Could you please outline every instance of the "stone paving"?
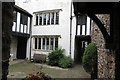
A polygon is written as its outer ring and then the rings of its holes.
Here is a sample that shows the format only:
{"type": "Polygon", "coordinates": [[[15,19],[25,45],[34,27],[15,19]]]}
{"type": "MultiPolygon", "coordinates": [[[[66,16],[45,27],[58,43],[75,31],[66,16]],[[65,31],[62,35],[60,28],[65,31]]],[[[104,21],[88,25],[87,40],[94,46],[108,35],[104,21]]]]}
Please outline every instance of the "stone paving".
{"type": "Polygon", "coordinates": [[[27,75],[31,73],[35,73],[38,72],[40,67],[42,66],[43,67],[42,72],[43,72],[52,77],[53,78],[90,78],[90,75],[87,73],[85,71],[82,66],[83,65],[78,64],[73,66],[75,67],[71,68],[65,69],[54,66],[50,66],[45,64],[33,63],[31,63],[27,61],[24,61],[22,62],[10,65],[9,69],[9,73],[8,78],[23,78],[27,75]]]}
{"type": "Polygon", "coordinates": [[[18,59],[16,60],[9,61],[9,65],[11,65],[19,63],[26,61],[22,59],[18,59]]]}

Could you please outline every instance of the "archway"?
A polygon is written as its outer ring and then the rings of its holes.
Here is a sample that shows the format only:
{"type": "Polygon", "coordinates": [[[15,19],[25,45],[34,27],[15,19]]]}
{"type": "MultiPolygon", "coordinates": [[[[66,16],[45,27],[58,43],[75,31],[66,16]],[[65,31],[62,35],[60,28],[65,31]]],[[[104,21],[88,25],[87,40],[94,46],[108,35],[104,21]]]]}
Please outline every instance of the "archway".
{"type": "MultiPolygon", "coordinates": [[[[88,15],[97,25],[99,28],[104,38],[105,42],[105,49],[107,49],[111,51],[107,54],[113,54],[117,55],[115,57],[115,76],[113,73],[113,77],[114,75],[116,79],[119,79],[120,72],[119,74],[120,69],[118,67],[120,66],[117,64],[120,64],[120,62],[118,62],[119,58],[118,60],[118,56],[120,56],[119,53],[119,48],[120,50],[119,43],[119,37],[120,33],[117,32],[119,32],[117,28],[119,28],[120,24],[119,21],[120,23],[120,18],[117,17],[120,17],[120,12],[118,11],[120,8],[120,4],[119,2],[115,2],[109,3],[111,2],[102,3],[104,2],[99,3],[95,2],[97,3],[93,2],[95,3],[90,2],[92,3],[86,2],[74,2],[74,0],[73,0],[74,10],[75,15],[82,14],[88,15]],[[110,14],[110,36],[108,33],[105,28],[103,23],[94,15],[97,14],[110,14]]],[[[108,74],[109,78],[108,76],[109,79],[111,75],[109,74],[108,74]]],[[[107,63],[109,63],[108,61],[107,63]]]]}
{"type": "Polygon", "coordinates": [[[74,60],[75,58],[74,62],[78,64],[82,64],[82,59],[85,48],[91,41],[91,37],[88,35],[84,36],[86,35],[82,35],[80,36],[75,36],[75,47],[74,60]]]}

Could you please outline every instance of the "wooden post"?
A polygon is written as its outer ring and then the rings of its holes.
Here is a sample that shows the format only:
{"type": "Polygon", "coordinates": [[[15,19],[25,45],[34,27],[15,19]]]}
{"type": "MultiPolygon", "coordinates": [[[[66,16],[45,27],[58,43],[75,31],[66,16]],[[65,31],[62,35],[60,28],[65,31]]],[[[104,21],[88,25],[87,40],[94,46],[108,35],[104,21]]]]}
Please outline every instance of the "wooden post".
{"type": "Polygon", "coordinates": [[[11,37],[11,33],[13,22],[13,7],[14,3],[12,2],[3,2],[2,5],[2,17],[3,15],[2,20],[2,45],[3,43],[2,48],[2,80],[7,80],[8,70],[9,63],[10,53],[10,49],[11,37]]]}

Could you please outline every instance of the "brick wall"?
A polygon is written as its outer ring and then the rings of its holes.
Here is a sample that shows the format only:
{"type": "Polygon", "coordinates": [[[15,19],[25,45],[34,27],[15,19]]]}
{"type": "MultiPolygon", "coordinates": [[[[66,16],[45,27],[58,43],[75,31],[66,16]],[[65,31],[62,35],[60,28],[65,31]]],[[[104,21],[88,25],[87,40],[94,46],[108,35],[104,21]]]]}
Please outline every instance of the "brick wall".
{"type": "MultiPolygon", "coordinates": [[[[115,76],[115,71],[114,73],[115,69],[115,57],[114,52],[108,49],[105,49],[105,41],[101,32],[97,25],[93,22],[92,27],[92,31],[91,36],[92,42],[96,43],[97,44],[98,52],[98,78],[114,78],[115,76]]],[[[106,14],[98,14],[100,15],[96,15],[101,21],[104,25],[108,33],[110,33],[110,15],[106,14]]]]}

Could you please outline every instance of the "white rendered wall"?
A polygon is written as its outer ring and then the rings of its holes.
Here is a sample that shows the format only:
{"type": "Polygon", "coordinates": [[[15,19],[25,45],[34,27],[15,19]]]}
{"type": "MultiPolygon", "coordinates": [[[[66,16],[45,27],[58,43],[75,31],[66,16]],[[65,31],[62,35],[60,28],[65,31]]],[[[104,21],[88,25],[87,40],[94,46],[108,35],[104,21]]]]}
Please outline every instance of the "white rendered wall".
{"type": "Polygon", "coordinates": [[[29,61],[30,57],[30,39],[31,38],[27,39],[26,52],[26,57],[29,61]]]}
{"type": "Polygon", "coordinates": [[[11,48],[10,46],[11,50],[10,48],[10,54],[13,54],[12,58],[15,59],[16,59],[17,53],[17,38],[16,37],[12,37],[11,42],[11,48]]]}

